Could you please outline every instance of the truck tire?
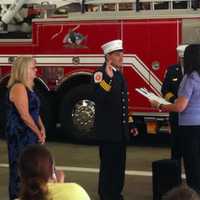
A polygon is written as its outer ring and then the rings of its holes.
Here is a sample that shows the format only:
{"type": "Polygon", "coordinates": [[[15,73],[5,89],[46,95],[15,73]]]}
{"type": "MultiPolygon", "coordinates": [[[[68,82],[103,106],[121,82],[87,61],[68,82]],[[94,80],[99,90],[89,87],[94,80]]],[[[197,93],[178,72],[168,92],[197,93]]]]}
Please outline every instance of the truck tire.
{"type": "Polygon", "coordinates": [[[88,84],[87,85],[85,84],[86,85],[81,85],[71,89],[64,97],[61,103],[60,110],[60,122],[62,130],[62,131],[65,135],[78,142],[94,142],[96,138],[95,136],[94,127],[95,108],[95,104],[93,99],[92,86],[88,84]]]}

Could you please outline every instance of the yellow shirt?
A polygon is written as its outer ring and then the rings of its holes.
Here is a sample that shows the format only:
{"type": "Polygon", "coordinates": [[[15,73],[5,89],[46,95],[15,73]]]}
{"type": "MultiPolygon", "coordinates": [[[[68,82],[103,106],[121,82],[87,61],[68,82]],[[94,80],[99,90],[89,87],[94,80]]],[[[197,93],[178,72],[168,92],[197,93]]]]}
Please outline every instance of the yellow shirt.
{"type": "Polygon", "coordinates": [[[52,200],[90,200],[90,199],[86,191],[79,185],[75,183],[48,183],[48,187],[50,196],[52,200]]]}

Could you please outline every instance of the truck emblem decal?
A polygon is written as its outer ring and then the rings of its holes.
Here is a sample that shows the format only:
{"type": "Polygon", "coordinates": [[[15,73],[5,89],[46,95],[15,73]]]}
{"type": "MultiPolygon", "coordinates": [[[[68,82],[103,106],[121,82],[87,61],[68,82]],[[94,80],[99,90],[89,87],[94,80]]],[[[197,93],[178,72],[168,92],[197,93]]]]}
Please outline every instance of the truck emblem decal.
{"type": "Polygon", "coordinates": [[[78,32],[75,32],[75,30],[76,30],[81,26],[79,25],[74,28],[72,29],[69,29],[68,33],[65,36],[63,40],[64,47],[69,48],[88,48],[87,46],[82,44],[85,39],[86,41],[87,36],[85,36],[82,34],[78,32]]]}

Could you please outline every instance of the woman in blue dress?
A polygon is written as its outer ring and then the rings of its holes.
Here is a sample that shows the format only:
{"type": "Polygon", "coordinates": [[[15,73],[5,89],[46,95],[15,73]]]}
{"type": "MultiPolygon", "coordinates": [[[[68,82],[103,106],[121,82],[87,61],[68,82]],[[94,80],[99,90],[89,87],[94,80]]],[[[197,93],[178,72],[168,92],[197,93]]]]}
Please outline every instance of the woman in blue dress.
{"type": "Polygon", "coordinates": [[[18,167],[17,165],[19,157],[21,153],[27,145],[45,142],[45,129],[39,114],[40,101],[33,89],[34,84],[34,80],[36,77],[36,73],[35,60],[31,57],[18,57],[14,62],[12,67],[11,76],[8,83],[8,94],[7,99],[8,101],[7,114],[6,133],[8,146],[9,172],[9,196],[10,200],[18,198],[20,189],[20,179],[18,173],[18,167]]]}

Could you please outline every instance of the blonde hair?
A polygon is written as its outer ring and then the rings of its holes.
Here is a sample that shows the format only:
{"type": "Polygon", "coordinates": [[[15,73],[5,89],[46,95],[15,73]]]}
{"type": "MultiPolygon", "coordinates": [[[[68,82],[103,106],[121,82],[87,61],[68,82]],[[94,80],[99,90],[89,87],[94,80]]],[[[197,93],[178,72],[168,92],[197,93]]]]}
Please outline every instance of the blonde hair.
{"type": "Polygon", "coordinates": [[[33,59],[35,58],[28,56],[19,56],[21,57],[17,57],[13,63],[11,71],[11,75],[9,80],[8,83],[7,87],[9,88],[13,86],[14,84],[18,82],[22,83],[22,84],[30,89],[32,89],[33,84],[31,87],[28,83],[28,77],[27,79],[28,73],[28,65],[35,60],[33,59]]]}

